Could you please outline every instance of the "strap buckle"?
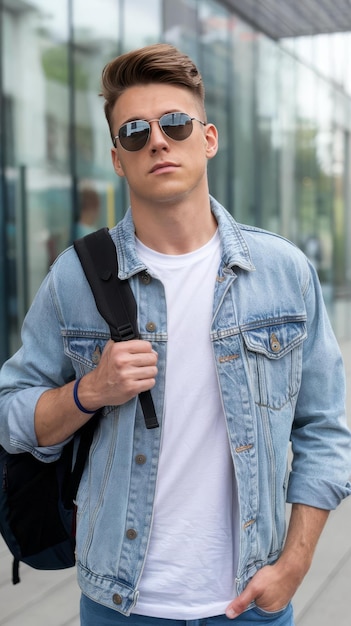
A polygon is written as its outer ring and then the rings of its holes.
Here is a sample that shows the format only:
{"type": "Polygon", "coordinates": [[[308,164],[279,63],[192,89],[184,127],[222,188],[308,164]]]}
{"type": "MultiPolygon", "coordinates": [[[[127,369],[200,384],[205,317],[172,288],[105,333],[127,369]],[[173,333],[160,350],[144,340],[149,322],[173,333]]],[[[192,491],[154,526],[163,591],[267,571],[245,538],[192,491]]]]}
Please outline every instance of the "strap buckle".
{"type": "Polygon", "coordinates": [[[135,338],[135,333],[133,328],[131,324],[129,323],[116,327],[120,337],[120,341],[125,341],[130,340],[135,338]]]}

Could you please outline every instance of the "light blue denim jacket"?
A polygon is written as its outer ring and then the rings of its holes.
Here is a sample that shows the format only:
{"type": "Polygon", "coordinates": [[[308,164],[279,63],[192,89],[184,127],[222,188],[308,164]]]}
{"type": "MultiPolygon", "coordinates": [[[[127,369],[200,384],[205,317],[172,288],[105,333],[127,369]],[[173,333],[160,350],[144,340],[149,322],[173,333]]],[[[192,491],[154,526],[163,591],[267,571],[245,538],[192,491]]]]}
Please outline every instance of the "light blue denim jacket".
{"type": "MultiPolygon", "coordinates": [[[[299,249],[279,236],[247,226],[241,226],[212,198],[212,210],[218,222],[222,248],[222,257],[214,292],[212,325],[209,329],[237,483],[240,515],[240,551],[237,578],[237,592],[241,591],[259,568],[276,560],[280,553],[285,533],[285,500],[333,510],[350,492],[351,440],[345,419],[344,396],[345,387],[342,360],[325,311],[316,273],[299,249]],[[290,439],[293,451],[292,469],[288,471],[288,452],[290,439]]],[[[138,400],[134,399],[119,407],[106,407],[90,452],[90,460],[83,477],[77,498],[78,508],[77,550],[78,578],[83,592],[93,599],[128,615],[135,604],[149,540],[162,427],[167,340],[167,316],[163,284],[151,276],[136,254],[132,216],[129,210],[125,217],[110,233],[117,246],[120,278],[129,279],[138,304],[138,320],[141,338],[151,341],[158,354],[158,381],[152,392],[160,425],[158,429],[146,430],[138,400]]],[[[70,248],[57,259],[34,301],[23,325],[23,347],[4,366],[1,373],[0,420],[0,441],[12,452],[27,450],[42,460],[55,460],[62,447],[41,448],[37,446],[33,421],[36,402],[45,390],[62,385],[94,368],[109,337],[108,327],[97,311],[89,288],[74,250],[70,248]]]]}

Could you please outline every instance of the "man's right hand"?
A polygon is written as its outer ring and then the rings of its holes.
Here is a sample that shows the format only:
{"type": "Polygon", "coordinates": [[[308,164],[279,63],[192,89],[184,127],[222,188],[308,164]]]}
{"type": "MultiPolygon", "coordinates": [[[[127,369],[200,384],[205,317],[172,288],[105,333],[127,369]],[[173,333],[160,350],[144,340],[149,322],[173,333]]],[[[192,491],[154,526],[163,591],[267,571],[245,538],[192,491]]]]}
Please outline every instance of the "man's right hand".
{"type": "Polygon", "coordinates": [[[143,391],[149,390],[155,385],[157,373],[157,354],[153,349],[150,342],[137,339],[123,342],[114,342],[110,340],[106,345],[98,365],[94,370],[82,378],[79,387],[79,400],[85,408],[93,410],[105,405],[119,405],[123,404],[143,391]]]}
{"type": "MultiPolygon", "coordinates": [[[[142,340],[132,340],[124,342],[114,342],[110,340],[105,346],[99,363],[94,370],[83,376],[79,384],[78,395],[80,404],[89,411],[93,412],[106,405],[119,405],[123,404],[143,391],[150,389],[155,385],[157,373],[157,354],[153,349],[150,342],[142,340]]],[[[73,392],[75,381],[61,387],[48,390],[39,397],[35,412],[35,430],[39,447],[51,446],[63,442],[92,417],[88,414],[81,412],[74,401],[73,392]]]]}

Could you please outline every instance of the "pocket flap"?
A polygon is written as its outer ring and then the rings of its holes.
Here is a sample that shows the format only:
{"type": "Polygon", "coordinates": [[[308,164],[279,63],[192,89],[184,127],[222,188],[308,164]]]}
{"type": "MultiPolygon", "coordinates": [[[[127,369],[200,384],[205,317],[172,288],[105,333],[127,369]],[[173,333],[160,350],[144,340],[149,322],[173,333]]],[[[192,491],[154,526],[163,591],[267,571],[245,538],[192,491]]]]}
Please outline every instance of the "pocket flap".
{"type": "Polygon", "coordinates": [[[259,326],[242,331],[242,333],[247,349],[251,351],[263,354],[271,359],[279,359],[305,340],[307,336],[306,321],[286,320],[282,321],[278,321],[269,325],[259,326]]]}

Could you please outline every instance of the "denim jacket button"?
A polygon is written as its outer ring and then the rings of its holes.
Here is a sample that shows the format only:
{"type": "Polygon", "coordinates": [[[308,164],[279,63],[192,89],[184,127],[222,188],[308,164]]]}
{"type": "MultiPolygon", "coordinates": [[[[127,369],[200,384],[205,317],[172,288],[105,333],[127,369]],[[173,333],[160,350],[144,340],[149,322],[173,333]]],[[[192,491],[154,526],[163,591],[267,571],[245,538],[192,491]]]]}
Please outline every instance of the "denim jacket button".
{"type": "Polygon", "coordinates": [[[156,325],[155,323],[150,321],[146,325],[146,330],[149,332],[154,332],[156,329],[156,325]]]}
{"type": "Polygon", "coordinates": [[[140,279],[143,284],[146,285],[150,284],[151,280],[151,276],[145,271],[140,274],[140,279]]]}
{"type": "Polygon", "coordinates": [[[137,535],[137,533],[135,529],[131,528],[127,530],[126,534],[128,539],[132,540],[136,539],[137,535]]]}
{"type": "Polygon", "coordinates": [[[92,355],[92,362],[96,365],[100,362],[101,356],[101,348],[98,346],[97,345],[92,355]]]}
{"type": "Polygon", "coordinates": [[[117,605],[121,605],[123,600],[122,601],[122,597],[118,594],[114,594],[112,598],[114,604],[117,605]]]}
{"type": "Polygon", "coordinates": [[[281,347],[281,345],[275,333],[271,333],[270,340],[270,345],[273,352],[277,352],[280,351],[281,347]]]}
{"type": "Polygon", "coordinates": [[[136,454],[135,460],[138,465],[142,465],[145,464],[146,460],[146,456],[142,454],[138,454],[137,456],[136,454]]]}

